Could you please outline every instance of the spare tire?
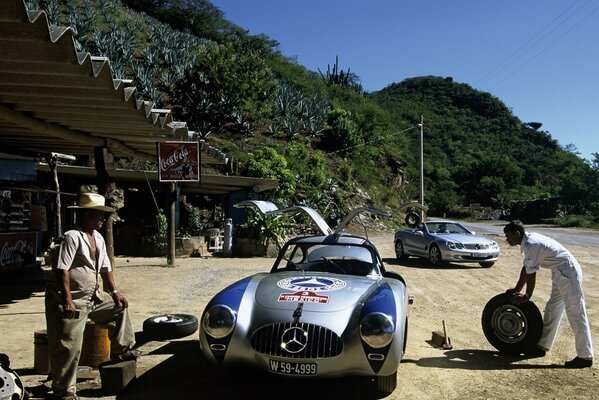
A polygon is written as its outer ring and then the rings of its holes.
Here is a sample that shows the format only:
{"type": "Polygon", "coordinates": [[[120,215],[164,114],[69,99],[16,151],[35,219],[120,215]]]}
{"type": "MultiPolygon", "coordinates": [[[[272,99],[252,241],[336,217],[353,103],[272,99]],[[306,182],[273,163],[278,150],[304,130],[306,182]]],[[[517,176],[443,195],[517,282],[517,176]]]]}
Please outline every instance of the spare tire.
{"type": "Polygon", "coordinates": [[[422,221],[422,220],[421,216],[417,213],[413,211],[411,211],[406,214],[404,221],[407,226],[413,228],[417,227],[422,221]]]}
{"type": "Polygon", "coordinates": [[[540,339],[543,328],[543,320],[540,311],[532,301],[528,301],[520,304],[513,304],[514,294],[508,293],[502,293],[490,299],[484,308],[482,315],[482,327],[485,335],[490,344],[502,353],[513,354],[531,354],[538,350],[536,345],[540,339]]]}
{"type": "Polygon", "coordinates": [[[151,317],[145,320],[143,324],[143,332],[146,338],[152,340],[167,340],[180,338],[188,336],[196,332],[198,328],[198,320],[195,316],[187,314],[164,314],[151,317]]]}

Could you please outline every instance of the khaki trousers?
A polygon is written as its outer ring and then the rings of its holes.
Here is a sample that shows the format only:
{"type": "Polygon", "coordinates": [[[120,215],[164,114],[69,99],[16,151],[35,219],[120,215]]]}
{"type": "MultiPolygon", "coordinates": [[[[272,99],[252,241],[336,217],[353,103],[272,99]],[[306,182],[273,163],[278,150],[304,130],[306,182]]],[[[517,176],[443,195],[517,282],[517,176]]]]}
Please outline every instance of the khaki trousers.
{"type": "Polygon", "coordinates": [[[62,305],[59,300],[62,296],[50,289],[46,289],[45,301],[47,331],[53,392],[55,397],[62,397],[67,391],[76,393],[76,374],[80,358],[85,327],[88,318],[101,327],[108,329],[108,333],[111,344],[111,354],[119,354],[133,347],[135,343],[135,337],[128,309],[124,309],[120,306],[116,307],[114,301],[109,297],[101,303],[95,304],[91,301],[87,308],[80,309],[80,315],[78,319],[71,319],[63,318],[62,305]]]}

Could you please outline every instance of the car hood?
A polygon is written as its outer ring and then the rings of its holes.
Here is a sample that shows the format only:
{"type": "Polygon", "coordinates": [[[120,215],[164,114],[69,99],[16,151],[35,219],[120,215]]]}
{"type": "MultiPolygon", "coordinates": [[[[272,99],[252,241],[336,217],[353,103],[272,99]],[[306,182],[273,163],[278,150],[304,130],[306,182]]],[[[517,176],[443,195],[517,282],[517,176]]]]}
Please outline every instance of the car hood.
{"type": "Polygon", "coordinates": [[[473,243],[489,243],[493,242],[492,240],[481,236],[476,235],[462,234],[436,234],[435,237],[441,240],[452,241],[456,241],[464,244],[473,243]]]}
{"type": "Polygon", "coordinates": [[[369,277],[361,277],[333,274],[324,274],[314,273],[310,274],[292,273],[275,273],[262,276],[256,287],[255,300],[258,305],[264,308],[279,310],[293,310],[297,308],[298,303],[303,303],[303,309],[307,311],[324,312],[333,312],[343,310],[355,306],[365,294],[370,292],[378,286],[380,279],[369,277]]]}

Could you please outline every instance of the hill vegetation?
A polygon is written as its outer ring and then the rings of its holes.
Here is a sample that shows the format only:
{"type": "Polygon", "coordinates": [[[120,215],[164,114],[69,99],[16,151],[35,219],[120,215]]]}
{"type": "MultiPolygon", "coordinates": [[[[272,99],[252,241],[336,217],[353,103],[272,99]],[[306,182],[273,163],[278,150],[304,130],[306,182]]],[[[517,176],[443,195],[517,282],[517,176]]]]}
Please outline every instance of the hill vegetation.
{"type": "MultiPolygon", "coordinates": [[[[424,183],[426,204],[434,215],[462,215],[466,207],[474,203],[523,219],[558,217],[569,223],[594,222],[599,212],[599,156],[590,162],[580,159],[574,149],[563,148],[542,127],[542,122],[522,122],[498,98],[447,77],[417,77],[391,84],[379,92],[365,93],[355,72],[340,67],[338,59],[314,73],[281,54],[276,41],[263,35],[251,36],[244,29],[225,20],[221,11],[206,0],[99,0],[93,3],[81,0],[30,0],[29,8],[46,10],[50,23],[73,26],[80,50],[109,57],[115,77],[134,79],[138,96],[155,102],[158,107],[170,107],[178,118],[187,122],[190,128],[234,159],[233,174],[280,179],[280,188],[266,196],[280,206],[303,204],[316,208],[332,222],[352,207],[369,203],[381,208],[392,209],[404,201],[419,199],[420,117],[424,118],[424,183]],[[525,207],[531,202],[547,212],[535,214],[525,207]]],[[[120,160],[135,168],[135,160],[120,160]]]]}

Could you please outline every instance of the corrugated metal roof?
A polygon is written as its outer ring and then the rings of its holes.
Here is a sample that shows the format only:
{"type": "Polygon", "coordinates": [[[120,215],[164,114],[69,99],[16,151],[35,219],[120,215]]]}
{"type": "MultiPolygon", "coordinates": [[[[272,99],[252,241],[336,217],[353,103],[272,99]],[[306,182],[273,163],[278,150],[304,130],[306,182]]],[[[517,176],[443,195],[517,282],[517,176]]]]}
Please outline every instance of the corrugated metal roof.
{"type": "MultiPolygon", "coordinates": [[[[106,146],[116,156],[132,156],[156,161],[156,141],[198,140],[184,122],[174,121],[170,110],[155,109],[151,102],[135,99],[135,86],[128,80],[114,79],[107,59],[76,51],[73,34],[70,28],[50,26],[45,12],[27,10],[23,0],[2,0],[0,11],[0,143],[2,152],[16,154],[42,155],[54,152],[77,155],[94,155],[94,147],[106,146]]],[[[227,159],[224,154],[206,143],[202,142],[202,163],[225,164],[227,159]]]]}
{"type": "MultiPolygon", "coordinates": [[[[278,180],[237,176],[229,176],[206,174],[202,174],[200,182],[180,182],[181,193],[200,193],[206,195],[218,196],[241,191],[256,192],[256,193],[278,188],[278,180]]],[[[157,171],[137,171],[131,170],[115,169],[110,172],[111,178],[115,179],[121,184],[128,182],[134,182],[145,186],[146,182],[151,182],[153,186],[160,185],[157,171]]],[[[58,169],[61,176],[65,175],[86,178],[93,178],[96,174],[95,169],[88,167],[60,165],[58,169]]],[[[36,168],[38,173],[51,173],[50,167],[45,163],[36,163],[36,168]]]]}

